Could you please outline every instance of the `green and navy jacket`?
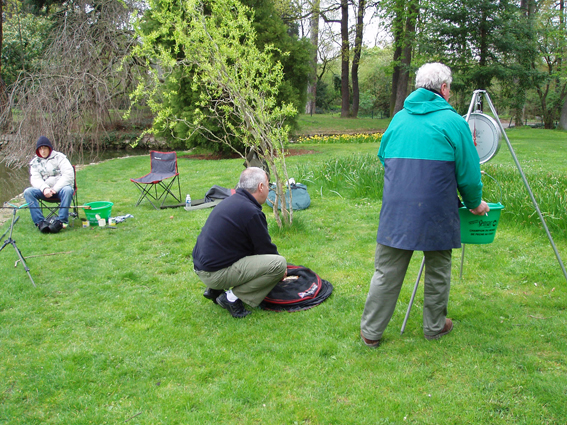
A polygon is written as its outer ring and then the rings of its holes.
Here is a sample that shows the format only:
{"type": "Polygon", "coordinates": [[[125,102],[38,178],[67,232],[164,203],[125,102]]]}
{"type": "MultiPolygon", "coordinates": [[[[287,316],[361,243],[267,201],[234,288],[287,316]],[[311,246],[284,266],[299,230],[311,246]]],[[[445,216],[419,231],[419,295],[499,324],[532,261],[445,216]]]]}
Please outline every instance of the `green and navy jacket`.
{"type": "Polygon", "coordinates": [[[377,242],[383,245],[406,250],[434,251],[460,248],[460,231],[458,190],[465,205],[470,209],[475,208],[480,204],[482,196],[482,186],[478,154],[474,145],[468,123],[440,95],[420,87],[405,100],[403,109],[394,116],[382,139],[378,155],[385,169],[383,199],[377,236],[377,242]]]}

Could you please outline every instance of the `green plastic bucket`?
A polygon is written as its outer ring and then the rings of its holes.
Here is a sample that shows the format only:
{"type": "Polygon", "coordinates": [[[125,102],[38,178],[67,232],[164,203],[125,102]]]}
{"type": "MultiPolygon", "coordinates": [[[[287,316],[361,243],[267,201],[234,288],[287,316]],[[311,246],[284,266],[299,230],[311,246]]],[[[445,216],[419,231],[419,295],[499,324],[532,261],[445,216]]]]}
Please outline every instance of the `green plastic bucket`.
{"type": "Polygon", "coordinates": [[[479,216],[473,214],[465,207],[459,208],[460,221],[461,243],[466,244],[491,244],[494,240],[501,212],[504,207],[501,203],[488,203],[490,210],[487,215],[479,216]]]}
{"type": "Polygon", "coordinates": [[[103,218],[108,221],[108,219],[111,215],[111,211],[113,204],[112,202],[102,201],[95,202],[86,203],[85,206],[90,206],[92,209],[84,209],[85,214],[91,226],[98,226],[98,221],[96,217],[97,213],[101,218],[103,218]]]}

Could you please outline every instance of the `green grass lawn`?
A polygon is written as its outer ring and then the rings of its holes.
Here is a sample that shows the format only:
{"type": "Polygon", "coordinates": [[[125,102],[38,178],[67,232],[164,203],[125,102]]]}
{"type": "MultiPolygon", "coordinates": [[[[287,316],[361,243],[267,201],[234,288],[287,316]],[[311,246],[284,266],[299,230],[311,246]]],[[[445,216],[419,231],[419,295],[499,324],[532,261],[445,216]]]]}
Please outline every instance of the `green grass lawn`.
{"type": "Polygon", "coordinates": [[[295,133],[299,135],[328,134],[357,133],[355,132],[373,132],[384,131],[388,126],[390,119],[382,119],[366,117],[362,118],[340,118],[340,114],[316,114],[314,115],[300,114],[298,118],[299,129],[295,133]]]}
{"type": "MultiPolygon", "coordinates": [[[[380,194],[368,187],[378,185],[377,143],[301,145],[312,154],[288,157],[290,175],[307,184],[312,201],[309,209],[294,213],[294,227],[278,230],[269,208],[264,207],[275,244],[290,263],[307,265],[334,285],[333,295],[317,308],[297,313],[275,313],[254,309],[253,314],[239,321],[201,295],[204,287],[192,270],[191,250],[210,210],[186,211],[179,209],[155,210],[147,203],[133,207],[139,193],[129,179],[149,172],[149,157],[118,158],[77,171],[80,203],[103,200],[113,201],[112,215],[134,215],[115,229],[73,226],[55,235],[42,235],[34,229],[28,212],[22,210],[13,235],[25,257],[37,287],[33,287],[10,245],[1,252],[2,287],[0,303],[0,423],[21,424],[563,424],[567,415],[567,313],[567,285],[544,231],[540,227],[505,144],[496,158],[484,167],[502,186],[506,206],[493,244],[467,246],[462,280],[459,276],[462,250],[455,250],[449,312],[455,323],[454,332],[438,341],[425,341],[422,329],[423,286],[419,290],[404,335],[400,330],[423,255],[415,253],[393,318],[378,349],[368,349],[359,339],[360,318],[371,278],[380,205],[380,194]]],[[[567,133],[519,128],[508,135],[545,212],[555,208],[558,222],[565,222],[565,199],[567,183],[567,133]]],[[[179,159],[182,193],[200,199],[213,184],[233,188],[242,169],[242,159],[209,161],[179,159]]],[[[567,261],[566,237],[561,223],[555,223],[551,229],[562,258],[567,261]]],[[[486,181],[488,195],[496,196],[497,190],[486,181]]]]}

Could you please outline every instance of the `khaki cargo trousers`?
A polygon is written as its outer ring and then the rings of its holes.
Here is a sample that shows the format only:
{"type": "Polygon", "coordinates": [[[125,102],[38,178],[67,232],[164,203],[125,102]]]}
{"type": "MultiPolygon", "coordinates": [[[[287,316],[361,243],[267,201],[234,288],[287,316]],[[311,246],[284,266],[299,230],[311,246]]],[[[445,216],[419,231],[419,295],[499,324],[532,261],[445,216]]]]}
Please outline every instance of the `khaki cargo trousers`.
{"type": "Polygon", "coordinates": [[[232,288],[232,292],[245,303],[253,307],[257,307],[278,282],[282,279],[287,268],[287,263],[285,258],[279,255],[265,254],[267,255],[255,255],[242,258],[230,266],[214,272],[199,271],[195,270],[196,274],[207,287],[219,290],[227,290],[232,288]]]}

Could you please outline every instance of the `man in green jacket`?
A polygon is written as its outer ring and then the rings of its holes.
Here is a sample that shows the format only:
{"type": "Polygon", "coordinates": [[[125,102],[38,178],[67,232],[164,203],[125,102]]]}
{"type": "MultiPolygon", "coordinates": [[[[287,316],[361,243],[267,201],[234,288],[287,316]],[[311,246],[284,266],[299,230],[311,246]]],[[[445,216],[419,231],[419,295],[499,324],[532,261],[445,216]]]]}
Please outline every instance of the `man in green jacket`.
{"type": "Polygon", "coordinates": [[[383,198],[377,237],[375,268],[361,322],[361,336],[366,346],[377,347],[393,314],[410,259],[415,250],[423,251],[425,258],[425,280],[423,323],[425,339],[437,339],[449,333],[453,327],[452,321],[446,317],[450,286],[452,249],[461,247],[457,191],[461,195],[463,203],[476,215],[484,215],[490,209],[482,199],[482,185],[478,156],[468,124],[448,103],[452,79],[450,69],[441,63],[428,63],[416,72],[416,90],[405,100],[403,109],[395,115],[383,136],[378,155],[385,169],[383,198]]]}

